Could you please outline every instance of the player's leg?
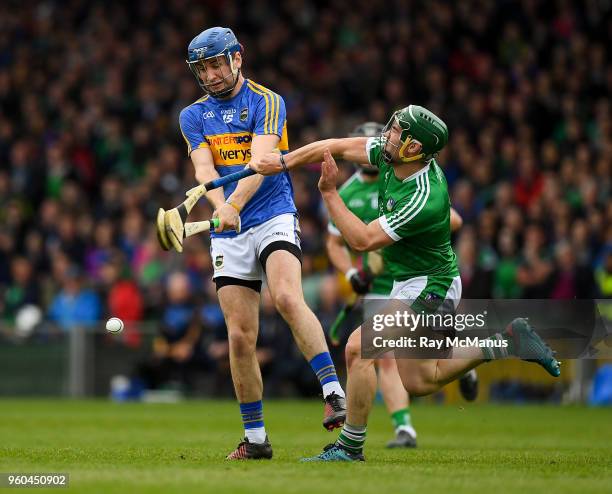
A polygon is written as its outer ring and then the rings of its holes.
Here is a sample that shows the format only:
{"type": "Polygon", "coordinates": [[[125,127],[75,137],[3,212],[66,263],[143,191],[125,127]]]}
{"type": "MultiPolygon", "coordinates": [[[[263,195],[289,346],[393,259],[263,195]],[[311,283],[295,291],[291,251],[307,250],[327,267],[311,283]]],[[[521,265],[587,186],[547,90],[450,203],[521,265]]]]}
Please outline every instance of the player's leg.
{"type": "Polygon", "coordinates": [[[250,287],[228,284],[220,287],[223,282],[227,282],[230,278],[217,278],[219,302],[224,315],[228,332],[230,366],[232,379],[239,404],[243,423],[245,440],[241,442],[235,450],[228,455],[228,459],[248,459],[271,458],[272,452],[271,447],[267,439],[263,417],[263,406],[262,402],[263,384],[260,370],[256,355],[256,345],[258,330],[259,306],[259,292],[255,289],[250,287]]]}
{"type": "Polygon", "coordinates": [[[322,326],[315,315],[305,302],[301,286],[301,265],[299,260],[291,253],[286,250],[275,250],[267,257],[266,272],[270,292],[276,308],[291,328],[297,345],[305,357],[310,360],[317,355],[328,350],[324,337],[322,326]]]}
{"type": "MultiPolygon", "coordinates": [[[[503,358],[514,355],[522,358],[527,353],[552,375],[559,375],[559,368],[552,351],[540,338],[524,319],[515,319],[505,330],[488,338],[504,344],[500,346],[493,345],[482,347],[447,347],[445,358],[436,358],[419,360],[397,358],[398,369],[406,390],[412,395],[419,396],[430,394],[456,379],[460,378],[479,365],[492,359],[503,358]]],[[[391,296],[395,299],[391,305],[401,302],[407,304],[404,310],[425,313],[429,310],[440,313],[456,310],[461,296],[461,282],[459,277],[431,276],[411,279],[395,286],[391,296]],[[432,302],[441,301],[436,307],[432,306],[432,302]]],[[[426,334],[433,335],[432,330],[426,330],[426,334]]]]}
{"type": "Polygon", "coordinates": [[[301,282],[301,264],[297,257],[286,249],[273,250],[267,257],[266,264],[266,274],[271,295],[277,309],[289,326],[299,349],[310,364],[320,382],[325,403],[324,426],[329,430],[341,426],[345,417],[345,395],[338,380],[334,363],[331,358],[320,322],[304,300],[301,282]]]}
{"type": "Polygon", "coordinates": [[[405,389],[398,371],[396,362],[391,353],[376,361],[378,369],[378,384],[386,407],[390,415],[396,437],[386,445],[389,448],[416,447],[416,432],[412,425],[409,404],[409,396],[405,389]]]}
{"type": "Polygon", "coordinates": [[[339,382],[334,364],[329,353],[322,326],[315,315],[305,302],[302,289],[301,264],[301,256],[296,217],[291,214],[285,214],[274,218],[256,228],[254,237],[257,244],[259,260],[266,273],[270,293],[277,309],[288,324],[298,347],[310,364],[321,384],[325,405],[323,426],[329,430],[341,426],[346,416],[345,395],[339,382]]]}
{"type": "Polygon", "coordinates": [[[517,318],[508,325],[505,330],[488,338],[489,340],[506,342],[501,346],[492,346],[457,348],[453,349],[450,358],[425,360],[403,359],[397,359],[398,369],[406,390],[412,395],[419,396],[435,393],[445,385],[462,376],[479,365],[494,359],[502,359],[514,356],[530,362],[538,363],[550,374],[554,377],[560,376],[560,369],[558,361],[554,358],[554,353],[539,336],[524,318],[517,318]]]}
{"type": "Polygon", "coordinates": [[[371,410],[376,390],[377,380],[375,366],[375,360],[361,358],[361,328],[357,328],[350,336],[345,349],[347,368],[347,418],[336,442],[332,445],[328,445],[321,454],[311,458],[306,458],[301,461],[363,461],[363,448],[365,443],[368,417],[371,410]]]}
{"type": "Polygon", "coordinates": [[[219,302],[224,316],[228,332],[229,354],[232,379],[239,404],[244,430],[244,439],[233,452],[228,455],[228,459],[247,459],[272,458],[272,449],[267,440],[264,423],[262,397],[263,387],[261,374],[256,355],[256,347],[259,319],[259,306],[261,283],[261,271],[250,235],[245,234],[230,238],[211,238],[211,252],[214,270],[214,281],[216,285],[219,302]]]}
{"type": "Polygon", "coordinates": [[[473,401],[477,398],[479,390],[479,381],[477,371],[474,369],[472,369],[459,378],[459,388],[461,396],[467,401],[473,401]]]}
{"type": "Polygon", "coordinates": [[[228,333],[230,365],[236,395],[240,403],[248,403],[261,399],[263,390],[262,378],[255,352],[258,332],[259,292],[254,289],[236,285],[227,285],[219,288],[217,292],[220,306],[224,314],[228,333]]]}
{"type": "MultiPolygon", "coordinates": [[[[433,393],[449,382],[462,376],[471,369],[483,362],[482,353],[473,348],[464,348],[461,355],[452,355],[450,349],[442,352],[447,359],[435,358],[427,358],[428,354],[416,354],[411,351],[406,354],[400,351],[395,352],[396,362],[399,374],[406,390],[413,396],[418,396],[433,393]]],[[[391,300],[384,308],[384,312],[391,314],[400,311],[411,314],[416,316],[417,312],[422,314],[435,313],[451,313],[455,311],[461,298],[461,279],[457,276],[420,276],[401,282],[396,283],[390,296],[391,300]]],[[[418,341],[421,335],[429,339],[438,336],[428,328],[411,328],[410,334],[418,341]]]]}
{"type": "MultiPolygon", "coordinates": [[[[346,349],[346,356],[348,376],[347,385],[347,416],[345,424],[336,443],[325,448],[322,453],[314,457],[305,459],[304,461],[356,461],[364,459],[362,452],[366,436],[366,425],[376,388],[376,375],[374,367],[374,360],[361,358],[361,327],[350,336],[346,349]]],[[[398,371],[405,389],[412,394],[423,395],[433,393],[449,382],[461,376],[471,369],[485,361],[479,348],[466,348],[457,352],[457,359],[397,359],[398,371]]]]}
{"type": "Polygon", "coordinates": [[[471,348],[472,358],[450,359],[413,359],[397,358],[397,364],[398,370],[405,389],[413,396],[423,396],[431,394],[438,391],[445,385],[462,376],[470,370],[476,367],[485,361],[482,357],[482,353],[476,348],[471,348]]]}

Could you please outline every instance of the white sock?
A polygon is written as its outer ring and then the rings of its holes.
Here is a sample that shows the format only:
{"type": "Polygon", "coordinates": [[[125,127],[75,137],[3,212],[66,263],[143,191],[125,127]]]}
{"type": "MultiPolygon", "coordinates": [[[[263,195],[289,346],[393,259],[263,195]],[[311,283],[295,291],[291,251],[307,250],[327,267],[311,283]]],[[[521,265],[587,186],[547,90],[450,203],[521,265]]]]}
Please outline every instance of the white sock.
{"type": "Polygon", "coordinates": [[[250,443],[255,443],[260,444],[264,443],[266,438],[266,434],[265,427],[261,427],[257,428],[245,429],[245,435],[247,439],[248,439],[250,443]]]}
{"type": "Polygon", "coordinates": [[[325,398],[333,392],[335,392],[339,397],[345,397],[345,393],[338,381],[332,381],[322,385],[322,390],[324,398],[325,398]]]}
{"type": "Polygon", "coordinates": [[[395,429],[395,433],[396,435],[402,430],[407,432],[414,438],[418,437],[417,436],[416,430],[410,425],[400,425],[395,429]]]}
{"type": "Polygon", "coordinates": [[[469,376],[471,379],[476,380],[477,378],[477,374],[475,369],[471,369],[471,370],[466,373],[465,373],[463,377],[465,377],[469,376]]]}

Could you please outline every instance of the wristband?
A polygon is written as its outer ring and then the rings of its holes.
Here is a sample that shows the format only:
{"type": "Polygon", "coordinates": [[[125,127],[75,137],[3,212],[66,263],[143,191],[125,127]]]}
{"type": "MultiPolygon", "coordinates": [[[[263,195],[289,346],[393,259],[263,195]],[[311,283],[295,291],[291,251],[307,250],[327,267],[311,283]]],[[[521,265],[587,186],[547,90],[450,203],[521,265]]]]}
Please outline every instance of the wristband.
{"type": "Polygon", "coordinates": [[[347,281],[351,281],[350,280],[356,273],[357,275],[359,271],[357,268],[353,267],[352,267],[345,273],[345,277],[347,281]]]}
{"type": "Polygon", "coordinates": [[[241,208],[234,202],[227,200],[226,199],[226,204],[228,204],[234,208],[237,212],[238,213],[240,213],[242,208],[241,208]]]}
{"type": "Polygon", "coordinates": [[[288,173],[289,170],[284,157],[282,153],[280,155],[280,163],[282,168],[285,173],[288,173]]]}

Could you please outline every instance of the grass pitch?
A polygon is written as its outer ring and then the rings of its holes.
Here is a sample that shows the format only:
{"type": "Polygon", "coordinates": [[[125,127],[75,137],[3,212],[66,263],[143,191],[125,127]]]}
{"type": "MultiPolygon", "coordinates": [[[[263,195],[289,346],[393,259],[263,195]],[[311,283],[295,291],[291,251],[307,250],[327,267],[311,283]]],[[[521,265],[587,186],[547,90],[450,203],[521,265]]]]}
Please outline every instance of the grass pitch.
{"type": "Polygon", "coordinates": [[[410,492],[444,493],[505,492],[591,493],[612,491],[612,411],[579,407],[470,405],[452,406],[417,405],[413,407],[413,420],[419,434],[419,449],[406,451],[384,450],[384,444],[392,436],[389,421],[382,405],[376,405],[369,427],[365,464],[299,464],[300,456],[317,454],[325,444],[334,440],[338,434],[324,432],[320,422],[322,407],[318,402],[268,401],[264,402],[264,414],[275,456],[272,461],[248,462],[226,462],[223,457],[241,440],[241,426],[237,407],[233,402],[197,401],[173,405],[118,404],[102,401],[0,400],[0,472],[62,472],[70,474],[69,492],[103,493],[136,492],[174,493],[307,493],[311,494],[369,492],[380,494],[396,494],[410,492]]]}

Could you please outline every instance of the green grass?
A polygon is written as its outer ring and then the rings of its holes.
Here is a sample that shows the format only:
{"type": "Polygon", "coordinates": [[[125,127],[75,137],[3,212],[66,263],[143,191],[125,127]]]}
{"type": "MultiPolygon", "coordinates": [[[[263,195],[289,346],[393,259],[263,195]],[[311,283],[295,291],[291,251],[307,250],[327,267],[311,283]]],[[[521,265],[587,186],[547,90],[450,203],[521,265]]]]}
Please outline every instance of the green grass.
{"type": "Polygon", "coordinates": [[[241,435],[237,406],[231,402],[207,401],[187,402],[176,405],[122,404],[97,401],[0,400],[0,472],[65,472],[70,474],[70,492],[105,493],[123,492],[196,493],[353,493],[398,494],[408,492],[444,493],[449,494],[484,492],[554,493],[567,492],[612,492],[612,411],[579,407],[451,406],[416,405],[413,409],[414,422],[419,434],[419,449],[411,451],[386,451],[383,444],[390,438],[390,425],[383,406],[376,406],[369,425],[365,464],[299,464],[300,457],[317,453],[338,434],[325,432],[320,425],[321,405],[315,402],[266,401],[265,416],[275,456],[270,462],[225,462],[224,457],[237,443],[241,435]]]}

